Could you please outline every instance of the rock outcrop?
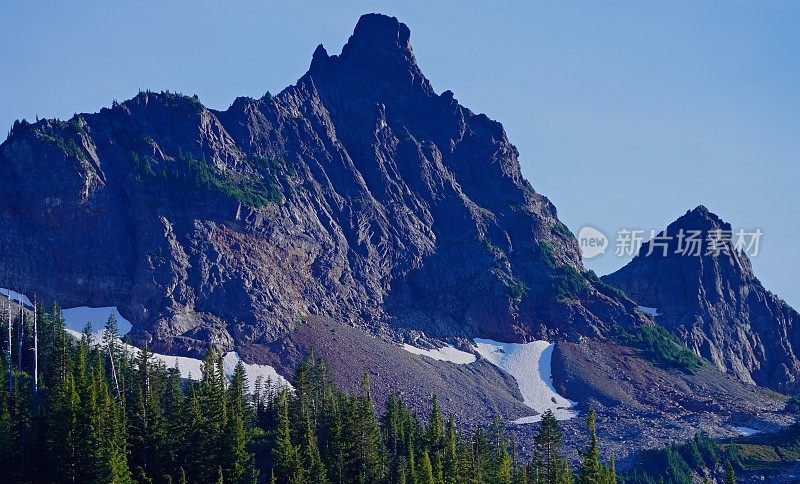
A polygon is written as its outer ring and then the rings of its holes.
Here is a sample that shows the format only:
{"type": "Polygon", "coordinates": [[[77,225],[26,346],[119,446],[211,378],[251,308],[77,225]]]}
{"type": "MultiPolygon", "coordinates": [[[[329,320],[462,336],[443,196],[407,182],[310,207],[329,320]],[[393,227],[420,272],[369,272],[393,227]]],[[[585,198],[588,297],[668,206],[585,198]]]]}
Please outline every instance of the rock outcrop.
{"type": "MultiPolygon", "coordinates": [[[[638,255],[628,265],[603,279],[625,292],[639,304],[658,309],[657,322],[679,334],[690,348],[739,380],[783,391],[797,392],[800,369],[797,353],[800,348],[800,315],[777,296],[765,289],[754,275],[751,264],[741,245],[737,248],[738,232],[702,205],[679,218],[658,235],[656,241],[643,244],[638,255]],[[688,240],[698,230],[701,235],[694,237],[700,244],[688,240]]],[[[743,240],[749,243],[752,237],[743,240]]]]}
{"type": "Polygon", "coordinates": [[[329,55],[321,45],[315,50],[309,71],[292,87],[260,99],[238,98],[225,112],[205,108],[194,96],[145,92],[97,113],[78,115],[68,121],[18,122],[0,148],[0,276],[2,285],[36,293],[67,305],[115,305],[135,325],[131,336],[162,351],[197,353],[210,343],[227,349],[241,344],[274,342],[312,314],[402,337],[412,331],[443,338],[480,336],[511,341],[558,336],[601,335],[618,326],[634,326],[642,322],[630,305],[585,276],[575,238],[558,219],[554,206],[522,177],[516,151],[501,125],[458,104],[450,90],[438,95],[416,64],[408,28],[394,18],[373,14],[362,17],[340,55],[329,55]]]}

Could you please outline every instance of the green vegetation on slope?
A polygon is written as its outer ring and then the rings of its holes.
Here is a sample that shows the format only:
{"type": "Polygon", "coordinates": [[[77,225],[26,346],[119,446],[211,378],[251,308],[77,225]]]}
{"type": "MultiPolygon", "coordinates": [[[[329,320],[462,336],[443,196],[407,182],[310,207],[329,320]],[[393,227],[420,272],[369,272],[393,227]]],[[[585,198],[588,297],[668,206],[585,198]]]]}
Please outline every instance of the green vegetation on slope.
{"type": "Polygon", "coordinates": [[[620,475],[618,480],[624,484],[693,484],[695,476],[712,479],[717,478],[722,478],[724,471],[729,465],[740,470],[741,466],[736,448],[731,446],[722,446],[717,442],[705,436],[697,434],[694,438],[681,445],[674,444],[662,449],[647,450],[638,455],[634,465],[636,470],[620,475]]]}
{"type": "Polygon", "coordinates": [[[586,278],[576,269],[570,265],[562,264],[557,259],[554,248],[548,242],[542,242],[539,244],[542,260],[550,270],[551,274],[546,290],[546,294],[555,298],[561,301],[566,300],[586,294],[590,291],[591,287],[586,278]]]}
{"type": "Polygon", "coordinates": [[[633,465],[636,470],[620,474],[619,481],[624,484],[690,484],[698,479],[705,479],[726,482],[729,475],[770,476],[800,461],[800,423],[795,423],[776,432],[759,434],[718,441],[699,435],[683,444],[674,444],[662,449],[647,450],[638,454],[633,465]]]}
{"type": "Polygon", "coordinates": [[[191,158],[185,158],[191,179],[197,188],[206,189],[216,191],[247,205],[256,208],[264,207],[271,203],[279,204],[283,202],[283,196],[279,186],[272,183],[267,179],[256,175],[248,177],[233,174],[225,175],[218,173],[211,164],[204,160],[198,160],[191,158]]]}
{"type": "Polygon", "coordinates": [[[644,325],[632,331],[622,331],[618,339],[620,343],[635,349],[641,356],[654,364],[663,368],[679,370],[691,374],[697,371],[703,364],[703,360],[681,343],[676,336],[657,324],[652,325],[644,325]]]}

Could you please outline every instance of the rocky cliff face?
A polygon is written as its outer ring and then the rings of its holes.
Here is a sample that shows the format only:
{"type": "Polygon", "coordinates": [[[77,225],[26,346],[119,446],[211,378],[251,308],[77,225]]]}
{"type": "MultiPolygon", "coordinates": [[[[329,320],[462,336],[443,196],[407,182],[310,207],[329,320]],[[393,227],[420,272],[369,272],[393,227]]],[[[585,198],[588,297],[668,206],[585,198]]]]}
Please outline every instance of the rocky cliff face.
{"type": "Polygon", "coordinates": [[[171,93],[145,93],[94,114],[81,114],[65,122],[54,120],[16,124],[0,149],[0,224],[0,283],[70,305],[116,305],[134,324],[133,337],[164,351],[194,352],[209,342],[227,348],[244,343],[273,341],[310,315],[319,315],[399,336],[417,330],[441,338],[478,335],[512,341],[535,337],[597,335],[615,326],[640,324],[632,308],[584,277],[574,236],[558,220],[554,206],[522,177],[515,150],[500,124],[459,105],[450,90],[438,95],[415,63],[408,27],[393,18],[373,14],[362,17],[340,55],[329,55],[321,45],[314,53],[310,69],[294,86],[260,99],[237,98],[226,112],[207,109],[195,98],[171,93]]]}
{"type": "Polygon", "coordinates": [[[731,234],[731,226],[701,205],[688,212],[667,227],[651,250],[650,243],[645,243],[637,256],[628,265],[603,279],[625,291],[636,303],[658,309],[657,321],[679,333],[690,348],[740,380],[785,391],[797,391],[800,368],[797,352],[800,347],[800,315],[779,298],[764,288],[753,273],[750,261],[743,251],[736,250],[737,234],[731,234]],[[688,237],[692,231],[700,231],[701,244],[696,251],[688,237]],[[724,241],[720,245],[708,239],[724,241]],[[687,236],[681,241],[680,233],[687,236]]]}

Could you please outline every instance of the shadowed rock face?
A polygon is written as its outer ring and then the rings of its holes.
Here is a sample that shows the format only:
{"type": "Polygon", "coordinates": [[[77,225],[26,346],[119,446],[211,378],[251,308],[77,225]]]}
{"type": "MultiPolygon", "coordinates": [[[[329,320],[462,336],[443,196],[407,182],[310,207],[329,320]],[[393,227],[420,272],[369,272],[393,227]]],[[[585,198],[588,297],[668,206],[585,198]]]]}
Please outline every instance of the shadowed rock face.
{"type": "Polygon", "coordinates": [[[555,207],[522,177],[516,153],[501,125],[460,105],[449,91],[437,95],[415,62],[408,28],[393,18],[373,14],[362,17],[340,55],[329,55],[321,45],[314,53],[309,72],[280,94],[259,99],[239,98],[225,111],[208,110],[195,98],[169,93],[141,93],[129,101],[63,122],[54,120],[17,124],[0,148],[3,182],[0,186],[0,276],[2,284],[58,301],[65,305],[116,305],[134,324],[133,338],[162,351],[197,353],[210,343],[226,348],[247,343],[271,343],[310,315],[319,315],[401,337],[412,330],[443,338],[481,336],[515,342],[535,337],[598,335],[618,325],[631,326],[640,322],[630,304],[600,293],[584,276],[575,239],[557,218],[555,207]]]}
{"type": "Polygon", "coordinates": [[[693,350],[742,381],[761,385],[784,391],[797,391],[800,368],[797,352],[800,347],[800,315],[778,297],[765,289],[754,275],[750,261],[743,252],[735,250],[736,234],[730,235],[731,226],[700,205],[669,225],[664,233],[671,238],[665,256],[662,247],[655,246],[650,256],[650,242],[643,245],[638,255],[628,265],[603,279],[624,291],[639,304],[657,308],[660,314],[657,321],[679,333],[693,350]],[[700,256],[682,255],[675,252],[689,247],[685,238],[683,246],[679,245],[678,236],[681,231],[685,234],[700,230],[701,234],[700,256]],[[718,229],[726,240],[721,250],[709,249],[708,234],[717,234],[718,229]]]}

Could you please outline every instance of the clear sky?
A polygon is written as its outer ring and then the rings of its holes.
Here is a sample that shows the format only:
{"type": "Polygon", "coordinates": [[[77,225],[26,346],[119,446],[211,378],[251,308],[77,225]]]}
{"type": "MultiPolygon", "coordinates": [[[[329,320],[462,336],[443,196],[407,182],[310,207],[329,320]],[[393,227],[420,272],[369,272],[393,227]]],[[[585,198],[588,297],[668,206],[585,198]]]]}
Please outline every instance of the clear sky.
{"type": "MultiPolygon", "coordinates": [[[[523,171],[535,188],[556,203],[561,219],[576,233],[586,223],[599,228],[611,236],[620,228],[660,229],[701,202],[737,227],[762,229],[764,233],[754,267],[764,286],[800,308],[800,285],[795,281],[800,265],[800,45],[800,2],[787,0],[587,1],[526,1],[489,7],[487,2],[444,1],[294,2],[188,0],[120,2],[3,2],[0,20],[0,125],[9,127],[15,118],[69,117],[75,112],[90,112],[135,95],[139,89],[172,90],[198,95],[207,106],[224,110],[238,95],[259,97],[267,91],[278,92],[305,72],[316,44],[323,43],[330,53],[338,53],[361,13],[373,11],[394,15],[410,26],[417,60],[438,93],[450,88],[461,103],[502,122],[520,152],[523,171]]],[[[601,275],[622,266],[626,260],[608,255],[586,262],[601,275]]]]}

